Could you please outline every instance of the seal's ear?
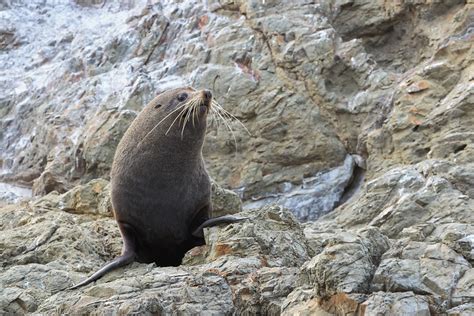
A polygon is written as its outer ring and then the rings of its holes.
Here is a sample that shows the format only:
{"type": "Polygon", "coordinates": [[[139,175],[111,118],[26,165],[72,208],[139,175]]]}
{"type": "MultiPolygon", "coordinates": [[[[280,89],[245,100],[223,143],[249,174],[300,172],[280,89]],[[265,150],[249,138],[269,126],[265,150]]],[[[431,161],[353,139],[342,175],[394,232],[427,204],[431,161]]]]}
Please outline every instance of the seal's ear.
{"type": "Polygon", "coordinates": [[[168,91],[165,89],[158,89],[157,92],[157,94],[152,101],[150,101],[152,107],[156,109],[160,108],[162,105],[163,104],[156,101],[164,94],[168,91]]]}
{"type": "Polygon", "coordinates": [[[160,95],[156,96],[151,102],[150,100],[150,105],[147,106],[150,106],[156,109],[160,108],[162,105],[162,103],[158,101],[160,97],[160,95]]]}

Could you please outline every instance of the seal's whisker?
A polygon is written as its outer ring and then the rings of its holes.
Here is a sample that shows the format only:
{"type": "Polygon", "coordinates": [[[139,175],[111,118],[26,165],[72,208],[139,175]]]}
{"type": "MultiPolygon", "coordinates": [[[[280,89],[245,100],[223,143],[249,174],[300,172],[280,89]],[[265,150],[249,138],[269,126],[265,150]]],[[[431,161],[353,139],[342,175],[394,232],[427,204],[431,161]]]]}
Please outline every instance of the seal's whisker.
{"type": "Polygon", "coordinates": [[[190,105],[188,108],[188,109],[187,113],[186,113],[181,132],[181,139],[183,139],[184,133],[185,128],[187,124],[189,121],[191,115],[192,109],[190,105]]]}
{"type": "Polygon", "coordinates": [[[217,121],[214,114],[214,110],[211,108],[209,112],[209,119],[207,123],[208,124],[207,126],[212,128],[213,127],[218,123],[216,123],[217,121]]]}
{"type": "MultiPolygon", "coordinates": [[[[202,100],[196,105],[195,110],[195,116],[197,122],[199,115],[200,106],[204,105],[203,104],[202,100]]],[[[193,116],[193,120],[194,122],[194,118],[193,116]]]]}
{"type": "MultiPolygon", "coordinates": [[[[185,118],[188,113],[195,102],[197,102],[196,98],[191,98],[184,104],[184,108],[182,110],[176,117],[171,124],[165,134],[166,136],[178,118],[179,118],[178,126],[179,125],[180,125],[183,118],[185,119],[185,118]],[[185,113],[184,115],[182,114],[185,113]],[[187,110],[188,112],[186,112],[187,110]]],[[[184,121],[183,124],[185,123],[184,121]]]]}
{"type": "Polygon", "coordinates": [[[195,105],[190,109],[191,113],[189,120],[193,122],[192,123],[193,127],[195,127],[195,111],[196,105],[195,105]]]}
{"type": "MultiPolygon", "coordinates": [[[[213,106],[211,108],[212,117],[215,121],[216,125],[216,130],[219,130],[221,126],[221,122],[222,122],[226,123],[228,120],[227,118],[221,115],[219,115],[220,113],[218,108],[213,106]]],[[[228,130],[230,128],[225,124],[223,125],[227,127],[228,130]]]]}
{"type": "Polygon", "coordinates": [[[179,117],[179,121],[178,125],[180,124],[183,113],[189,108],[188,103],[186,103],[183,105],[183,109],[178,113],[173,121],[170,125],[168,129],[165,133],[166,136],[170,130],[177,120],[179,117]]]}
{"type": "Polygon", "coordinates": [[[228,117],[238,122],[238,124],[242,126],[247,133],[251,136],[251,133],[241,121],[241,120],[236,117],[232,114],[223,108],[217,101],[213,100],[212,103],[213,101],[212,105],[217,108],[228,117]]]}
{"type": "Polygon", "coordinates": [[[188,121],[188,118],[190,114],[191,105],[185,110],[187,110],[186,113],[183,114],[182,119],[183,119],[182,126],[181,135],[181,139],[183,139],[184,131],[188,121]]]}
{"type": "MultiPolygon", "coordinates": [[[[196,102],[198,101],[194,98],[193,98],[189,100],[186,105],[187,105],[187,106],[186,110],[190,110],[193,106],[195,102],[196,102]]],[[[185,119],[187,112],[183,115],[182,116],[183,112],[181,112],[179,116],[180,116],[180,120],[179,123],[181,126],[181,120],[184,119],[185,119]]]]}
{"type": "Polygon", "coordinates": [[[184,104],[178,107],[168,114],[153,127],[142,139],[137,145],[137,146],[141,144],[146,138],[147,137],[164,121],[170,116],[177,111],[184,107],[187,104],[184,104]]]}
{"type": "Polygon", "coordinates": [[[231,117],[229,117],[227,113],[223,111],[224,110],[220,107],[214,107],[214,111],[215,109],[216,113],[219,113],[222,119],[230,126],[230,122],[232,121],[231,117]]]}
{"type": "Polygon", "coordinates": [[[200,98],[198,94],[190,99],[185,103],[185,107],[177,116],[170,126],[166,133],[167,134],[172,127],[175,122],[178,117],[179,119],[179,125],[183,125],[181,134],[181,138],[183,138],[185,128],[194,108],[200,101],[200,98]]]}
{"type": "Polygon", "coordinates": [[[228,128],[231,133],[234,140],[235,148],[237,152],[237,143],[234,131],[233,130],[230,125],[222,115],[219,111],[217,107],[216,106],[215,112],[222,121],[227,128],[228,128]]]}
{"type": "Polygon", "coordinates": [[[242,126],[249,135],[251,135],[250,131],[246,128],[246,126],[236,117],[232,114],[226,110],[220,105],[217,102],[212,105],[214,106],[220,110],[222,114],[226,116],[228,118],[237,121],[238,124],[242,126]]]}
{"type": "Polygon", "coordinates": [[[212,107],[210,112],[211,114],[211,119],[210,126],[214,126],[214,124],[217,130],[220,128],[220,123],[218,119],[216,114],[215,113],[216,110],[214,109],[212,107]]]}

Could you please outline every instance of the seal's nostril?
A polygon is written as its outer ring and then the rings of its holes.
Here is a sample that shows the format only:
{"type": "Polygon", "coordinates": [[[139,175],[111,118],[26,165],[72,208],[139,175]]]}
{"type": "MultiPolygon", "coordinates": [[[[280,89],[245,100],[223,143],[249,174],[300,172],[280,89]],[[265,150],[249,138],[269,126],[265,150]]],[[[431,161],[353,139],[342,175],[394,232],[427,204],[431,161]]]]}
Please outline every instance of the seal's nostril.
{"type": "Polygon", "coordinates": [[[212,98],[212,94],[209,90],[205,90],[203,91],[204,97],[206,100],[210,100],[212,98]]]}

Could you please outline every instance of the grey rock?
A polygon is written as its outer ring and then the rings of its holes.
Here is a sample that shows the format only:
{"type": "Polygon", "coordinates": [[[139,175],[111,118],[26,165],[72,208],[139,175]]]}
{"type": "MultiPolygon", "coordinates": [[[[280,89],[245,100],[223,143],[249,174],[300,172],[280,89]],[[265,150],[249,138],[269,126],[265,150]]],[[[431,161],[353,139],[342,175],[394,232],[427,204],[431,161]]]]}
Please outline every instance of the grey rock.
{"type": "Polygon", "coordinates": [[[374,290],[391,292],[408,291],[424,295],[428,294],[442,300],[445,306],[449,306],[452,296],[452,291],[463,275],[470,269],[470,265],[462,256],[443,244],[437,244],[423,243],[404,240],[399,240],[393,245],[391,249],[384,254],[375,274],[373,280],[373,285],[374,290]]]}
{"type": "Polygon", "coordinates": [[[61,292],[51,296],[40,305],[37,311],[43,313],[89,314],[99,311],[103,314],[115,313],[131,314],[129,313],[146,314],[162,313],[167,314],[175,313],[190,314],[208,314],[212,315],[231,314],[233,310],[232,295],[231,289],[223,277],[213,274],[196,274],[184,268],[154,268],[149,265],[135,265],[128,271],[111,275],[112,280],[108,283],[95,285],[86,289],[83,293],[75,292],[61,292]]]}
{"type": "Polygon", "coordinates": [[[466,304],[458,306],[457,306],[448,310],[447,313],[448,315],[453,316],[468,316],[473,314],[474,312],[474,304],[466,304]]]}
{"type": "Polygon", "coordinates": [[[93,206],[100,201],[99,197],[107,191],[107,180],[91,182],[64,194],[51,193],[34,202],[8,206],[0,209],[2,235],[0,241],[3,249],[0,276],[0,284],[4,290],[0,296],[0,310],[6,313],[91,313],[99,308],[103,313],[169,313],[177,311],[187,314],[204,313],[214,314],[240,312],[279,313],[284,300],[297,284],[300,265],[308,259],[306,242],[300,225],[290,212],[280,207],[274,207],[238,214],[238,216],[252,216],[251,220],[206,230],[206,246],[195,248],[188,253],[183,266],[175,268],[159,268],[155,266],[136,263],[108,274],[95,283],[77,291],[65,290],[120,253],[121,239],[114,220],[107,214],[94,212],[93,206]],[[57,205],[70,205],[62,210],[57,205]]]}
{"type": "Polygon", "coordinates": [[[213,210],[212,213],[212,217],[216,217],[229,214],[234,214],[242,211],[242,202],[237,193],[227,189],[223,188],[216,183],[212,181],[211,192],[211,197],[213,210]]]}
{"type": "Polygon", "coordinates": [[[19,202],[23,200],[28,200],[32,195],[32,190],[27,187],[22,187],[17,185],[6,183],[0,183],[0,205],[6,204],[10,204],[19,202]]]}
{"type": "Polygon", "coordinates": [[[5,50],[9,48],[15,41],[15,29],[13,28],[8,28],[4,26],[2,26],[0,30],[0,48],[1,50],[5,50]]]}
{"type": "Polygon", "coordinates": [[[312,221],[329,212],[341,201],[345,190],[352,178],[355,163],[349,154],[342,165],[317,174],[313,177],[303,179],[302,184],[296,185],[287,182],[282,184],[281,193],[272,194],[267,196],[259,197],[253,197],[251,201],[245,202],[244,207],[247,209],[261,207],[268,204],[279,204],[291,210],[300,221],[312,221]]]}
{"type": "Polygon", "coordinates": [[[205,271],[210,274],[216,274],[225,278],[232,291],[234,308],[236,313],[256,313],[279,314],[284,299],[293,289],[297,284],[300,265],[308,258],[304,236],[298,223],[289,211],[275,206],[252,211],[243,212],[236,215],[240,217],[249,216],[249,220],[221,227],[206,229],[205,236],[207,245],[193,249],[187,253],[182,263],[195,271],[205,271]]]}
{"type": "Polygon", "coordinates": [[[261,209],[250,210],[239,213],[238,217],[248,217],[247,220],[228,225],[225,229],[211,228],[205,230],[206,247],[200,249],[201,255],[194,254],[189,258],[192,262],[185,257],[183,264],[197,264],[211,262],[220,267],[234,266],[239,262],[233,262],[225,259],[229,256],[247,261],[252,265],[257,261],[259,265],[271,267],[299,267],[309,258],[306,241],[301,226],[294,216],[287,210],[279,206],[268,206],[261,209]],[[281,256],[282,252],[286,255],[281,256]]]}
{"type": "Polygon", "coordinates": [[[340,292],[345,293],[368,293],[370,288],[370,283],[374,274],[381,256],[389,247],[389,240],[376,229],[372,228],[355,234],[348,232],[341,232],[332,236],[325,241],[324,249],[309,261],[304,264],[301,269],[301,282],[305,284],[309,284],[313,286],[318,296],[323,297],[328,297],[340,292]]]}
{"type": "Polygon", "coordinates": [[[453,306],[468,304],[474,304],[474,269],[471,268],[465,272],[462,276],[457,283],[456,287],[454,289],[452,296],[452,302],[453,306]]]}
{"type": "Polygon", "coordinates": [[[456,245],[455,245],[454,249],[462,254],[466,260],[467,260],[472,264],[474,260],[474,234],[473,236],[472,234],[467,236],[456,241],[456,245]]]}
{"type": "Polygon", "coordinates": [[[284,302],[282,306],[282,311],[281,315],[313,315],[328,316],[333,314],[326,312],[323,308],[319,306],[317,296],[311,288],[297,288],[288,295],[284,302]]]}
{"type": "Polygon", "coordinates": [[[361,304],[361,313],[364,315],[380,315],[395,314],[419,316],[427,316],[432,315],[430,309],[429,302],[429,298],[420,295],[416,295],[412,292],[391,293],[377,292],[369,296],[368,300],[361,304]]]}
{"type": "MultiPolygon", "coordinates": [[[[32,65],[25,59],[17,59],[8,70],[23,66],[29,71],[36,71],[35,76],[48,74],[49,83],[64,92],[60,95],[47,95],[37,83],[30,88],[38,98],[26,106],[24,111],[33,111],[36,118],[45,123],[34,129],[30,117],[19,111],[17,117],[26,116],[23,125],[30,125],[22,130],[17,122],[6,126],[5,159],[9,161],[9,177],[15,179],[27,177],[23,173],[35,171],[34,178],[43,173],[43,177],[35,182],[35,193],[41,196],[54,190],[65,192],[78,182],[84,183],[96,177],[107,178],[114,150],[119,138],[130,122],[131,117],[124,117],[126,109],[137,111],[164,87],[163,80],[166,76],[188,84],[192,81],[195,86],[212,88],[217,100],[227,109],[241,119],[251,132],[251,137],[237,124],[229,123],[234,127],[236,143],[231,143],[232,136],[229,132],[210,130],[205,152],[212,176],[226,187],[242,189],[245,200],[261,193],[275,194],[284,183],[301,184],[301,174],[309,177],[342,164],[347,153],[334,131],[320,114],[313,100],[295,85],[288,90],[281,89],[286,80],[287,74],[277,75],[272,59],[280,48],[270,46],[262,39],[256,25],[260,23],[266,27],[263,31],[274,37],[272,28],[280,24],[284,30],[293,29],[297,37],[291,45],[308,55],[311,68],[318,69],[319,57],[332,47],[336,37],[325,18],[312,9],[301,6],[291,18],[280,16],[266,16],[259,22],[244,23],[223,18],[206,10],[202,5],[194,6],[163,5],[155,3],[148,7],[138,4],[134,6],[114,8],[110,3],[102,9],[98,7],[81,16],[81,27],[101,14],[102,27],[83,29],[72,23],[61,32],[48,34],[48,40],[43,43],[40,36],[27,34],[31,43],[18,52],[18,56],[54,41],[61,46],[61,51],[32,65]],[[33,139],[33,147],[14,147],[9,144],[21,133],[33,139]],[[127,15],[127,19],[105,18],[101,10],[110,10],[127,15]],[[307,135],[309,139],[295,151],[293,140],[297,138],[305,140],[307,135]],[[50,144],[56,144],[58,139],[67,139],[52,152],[50,144]],[[235,145],[239,150],[234,157],[222,159],[223,155],[235,151],[235,145]],[[105,36],[99,31],[106,27],[115,30],[105,36]],[[74,99],[73,106],[65,110],[65,100],[74,99]],[[313,28],[323,28],[313,35],[307,32],[313,28]],[[45,68],[56,66],[58,71],[51,73],[45,68]],[[299,18],[309,17],[308,12],[315,17],[297,22],[299,18]],[[266,149],[268,140],[278,140],[266,149]],[[305,119],[300,116],[301,112],[309,112],[305,119]],[[180,18],[190,21],[182,24],[180,18]],[[170,41],[173,37],[181,40],[170,41]],[[107,84],[113,79],[115,84],[107,84]]],[[[63,12],[75,17],[83,11],[66,6],[50,8],[52,18],[63,12]]],[[[15,112],[22,98],[15,98],[11,113],[15,112]]],[[[253,5],[242,5],[242,10],[254,12],[253,5]]],[[[54,20],[45,20],[45,28],[53,28],[54,20]]],[[[332,62],[329,54],[322,64],[326,65],[332,62]]],[[[308,69],[305,75],[310,78],[314,70],[308,69]]],[[[14,87],[15,81],[8,81],[6,87],[14,87]]],[[[274,11],[279,5],[271,4],[269,8],[274,11]]],[[[34,17],[22,24],[34,23],[34,17]]],[[[12,24],[16,21],[12,12],[12,24]]],[[[22,27],[18,32],[26,32],[22,27]]]]}
{"type": "Polygon", "coordinates": [[[106,216],[112,216],[112,207],[110,199],[110,187],[109,182],[103,179],[97,179],[91,181],[84,185],[77,186],[62,195],[59,200],[58,208],[62,211],[80,214],[86,214],[106,216]]]}
{"type": "Polygon", "coordinates": [[[454,180],[450,174],[459,167],[447,161],[428,160],[415,165],[395,168],[368,182],[364,185],[358,199],[352,200],[335,211],[324,217],[323,221],[328,222],[335,219],[341,225],[348,228],[355,228],[367,225],[379,227],[383,233],[392,238],[403,236],[411,236],[416,239],[425,239],[430,233],[434,226],[449,224],[454,222],[469,223],[474,222],[474,213],[465,211],[474,208],[473,200],[467,197],[465,193],[452,183],[464,181],[460,179],[454,180]]]}

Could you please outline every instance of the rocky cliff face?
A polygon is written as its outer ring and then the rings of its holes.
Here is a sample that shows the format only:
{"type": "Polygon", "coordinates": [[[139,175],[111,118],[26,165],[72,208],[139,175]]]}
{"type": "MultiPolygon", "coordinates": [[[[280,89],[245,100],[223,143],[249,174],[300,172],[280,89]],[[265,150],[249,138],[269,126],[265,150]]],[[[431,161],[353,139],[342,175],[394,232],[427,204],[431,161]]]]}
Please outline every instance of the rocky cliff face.
{"type": "MultiPolygon", "coordinates": [[[[471,1],[367,1],[363,0],[279,1],[220,1],[124,1],[111,3],[99,1],[8,2],[0,6],[0,157],[2,182],[31,185],[35,197],[18,202],[23,192],[3,183],[1,216],[0,310],[4,313],[44,313],[287,314],[339,314],[468,315],[474,312],[474,80],[474,10],[471,1]],[[91,286],[75,291],[64,290],[121,252],[121,240],[110,210],[107,179],[116,145],[139,110],[162,90],[183,85],[212,89],[216,100],[244,124],[249,133],[235,120],[229,122],[232,133],[223,126],[210,125],[204,152],[210,174],[215,182],[240,194],[246,214],[253,220],[206,230],[206,246],[190,250],[180,268],[137,264],[109,274],[91,286]]],[[[238,197],[216,185],[213,192],[218,214],[242,211],[238,197]]]]}

